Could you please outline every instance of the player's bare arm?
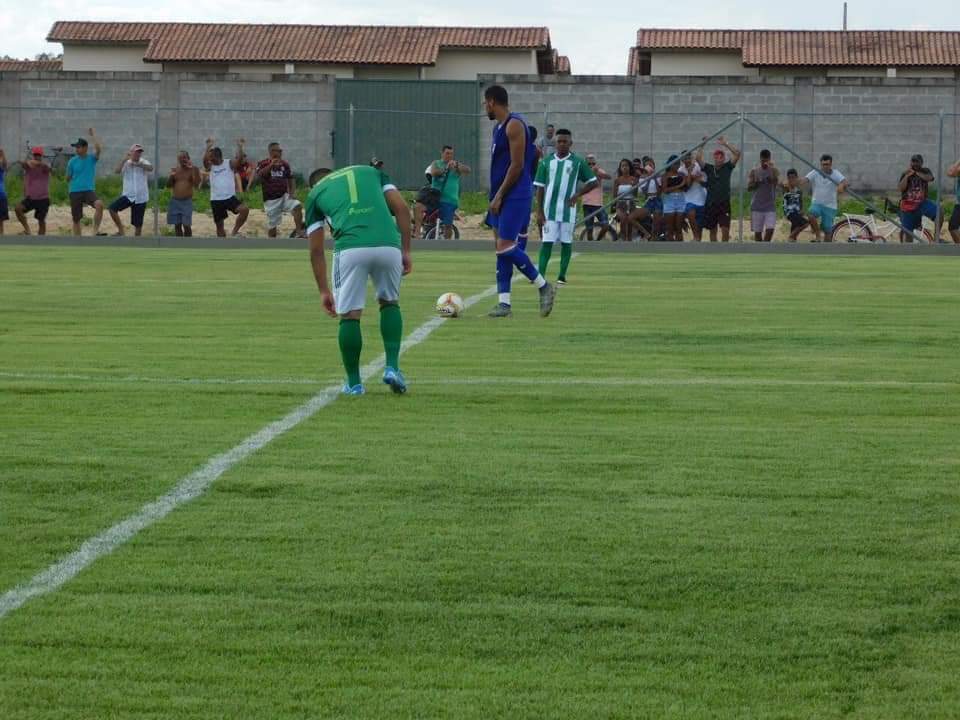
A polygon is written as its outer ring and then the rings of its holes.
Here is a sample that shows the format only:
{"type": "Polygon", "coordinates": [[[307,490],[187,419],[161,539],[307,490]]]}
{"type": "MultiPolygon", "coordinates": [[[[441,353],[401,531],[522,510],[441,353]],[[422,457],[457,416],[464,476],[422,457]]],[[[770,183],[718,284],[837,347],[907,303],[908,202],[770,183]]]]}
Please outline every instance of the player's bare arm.
{"type": "Polygon", "coordinates": [[[94,155],[98,160],[102,150],[102,145],[99,138],[96,136],[94,128],[90,127],[88,130],[94,149],[94,155]]]}
{"type": "Polygon", "coordinates": [[[507,124],[506,131],[509,144],[511,161],[504,179],[489,206],[490,211],[497,214],[502,204],[503,198],[516,183],[523,173],[525,155],[526,133],[522,123],[512,118],[507,124]]]}
{"type": "Polygon", "coordinates": [[[337,317],[334,299],[328,283],[326,262],[324,251],[324,230],[322,224],[308,236],[311,267],[321,296],[321,303],[324,310],[331,317],[337,317]]]}
{"type": "Polygon", "coordinates": [[[411,242],[411,220],[409,208],[399,191],[395,189],[385,191],[384,197],[390,211],[396,220],[401,237],[401,250],[403,266],[403,274],[408,276],[412,271],[411,242]]]}

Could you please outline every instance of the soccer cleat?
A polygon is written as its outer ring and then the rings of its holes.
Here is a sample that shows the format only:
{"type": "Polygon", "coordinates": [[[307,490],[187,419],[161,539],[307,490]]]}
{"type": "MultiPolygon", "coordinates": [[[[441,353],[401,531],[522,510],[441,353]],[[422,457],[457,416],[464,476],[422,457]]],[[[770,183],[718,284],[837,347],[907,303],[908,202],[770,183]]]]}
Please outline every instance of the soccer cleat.
{"type": "Polygon", "coordinates": [[[539,289],[540,297],[540,313],[541,317],[546,317],[552,312],[556,294],[556,289],[550,284],[548,283],[539,289]]]}
{"type": "Polygon", "coordinates": [[[363,385],[359,384],[352,386],[348,385],[350,384],[346,382],[341,390],[341,394],[345,395],[356,396],[365,395],[365,389],[363,385]]]}
{"type": "Polygon", "coordinates": [[[558,277],[556,284],[560,286],[568,284],[565,278],[563,277],[558,277]]]}
{"type": "Polygon", "coordinates": [[[504,303],[499,303],[488,313],[488,317],[494,318],[511,316],[512,312],[511,305],[504,303]]]}
{"type": "Polygon", "coordinates": [[[389,386],[395,394],[404,394],[407,390],[407,385],[402,372],[394,368],[387,366],[384,371],[383,378],[383,383],[389,386]]]}

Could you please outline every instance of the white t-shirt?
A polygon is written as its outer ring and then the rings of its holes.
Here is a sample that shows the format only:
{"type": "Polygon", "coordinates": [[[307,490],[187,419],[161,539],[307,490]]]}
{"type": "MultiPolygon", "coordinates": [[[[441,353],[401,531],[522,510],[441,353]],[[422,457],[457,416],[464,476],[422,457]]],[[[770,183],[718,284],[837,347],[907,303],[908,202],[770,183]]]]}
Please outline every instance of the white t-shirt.
{"type": "Polygon", "coordinates": [[[834,209],[838,209],[837,192],[837,185],[846,179],[838,170],[834,169],[829,177],[823,174],[822,171],[814,170],[807,174],[806,178],[810,181],[812,190],[812,202],[828,208],[834,209]]]}
{"type": "Polygon", "coordinates": [[[149,192],[147,174],[153,168],[146,159],[141,158],[140,162],[147,167],[134,165],[130,159],[125,162],[121,170],[122,182],[122,194],[136,204],[146,203],[149,199],[149,192]]]}
{"type": "MultiPolygon", "coordinates": [[[[704,206],[706,201],[707,191],[701,180],[694,180],[690,186],[685,192],[685,202],[697,206],[704,206]]],[[[701,175],[701,168],[699,164],[695,162],[692,167],[694,175],[701,175]]],[[[679,169],[679,174],[686,177],[689,174],[686,165],[681,165],[679,169]]]]}
{"type": "Polygon", "coordinates": [[[233,197],[236,191],[236,187],[233,169],[230,166],[230,161],[225,159],[220,165],[210,165],[209,176],[210,188],[211,192],[210,197],[211,201],[218,201],[227,200],[233,197]]]}

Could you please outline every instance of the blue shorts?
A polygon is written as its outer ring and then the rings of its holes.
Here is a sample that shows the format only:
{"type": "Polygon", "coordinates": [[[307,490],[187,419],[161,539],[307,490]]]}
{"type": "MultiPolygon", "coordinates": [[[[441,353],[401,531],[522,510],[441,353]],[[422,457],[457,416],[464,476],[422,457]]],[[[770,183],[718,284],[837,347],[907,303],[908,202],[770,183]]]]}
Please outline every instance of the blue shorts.
{"type": "Polygon", "coordinates": [[[681,214],[685,212],[686,202],[683,193],[677,192],[667,193],[662,196],[663,214],[681,214]]]}
{"type": "Polygon", "coordinates": [[[922,215],[930,219],[935,221],[937,216],[937,204],[933,201],[927,198],[920,207],[922,215]]]}
{"type": "Polygon", "coordinates": [[[899,210],[899,216],[900,222],[905,230],[912,231],[922,228],[922,222],[924,214],[923,205],[911,211],[899,210]]]}
{"type": "Polygon", "coordinates": [[[528,197],[521,199],[510,199],[503,202],[498,216],[488,212],[486,220],[488,225],[492,227],[499,239],[516,242],[518,238],[528,227],[531,211],[531,201],[528,197]]]}
{"type": "Polygon", "coordinates": [[[647,199],[644,205],[644,207],[652,213],[658,213],[662,212],[663,208],[663,204],[660,197],[654,196],[647,199]]]}
{"type": "Polygon", "coordinates": [[[809,208],[808,215],[818,219],[820,222],[820,226],[823,231],[829,232],[833,227],[837,212],[837,208],[830,208],[814,202],[809,208]]]}
{"type": "Polygon", "coordinates": [[[440,202],[438,208],[440,222],[445,225],[453,225],[455,213],[457,206],[451,203],[440,202]]]}
{"type": "Polygon", "coordinates": [[[595,224],[606,225],[610,224],[604,206],[585,205],[583,207],[584,220],[586,228],[592,230],[595,224]]]}
{"type": "Polygon", "coordinates": [[[691,211],[696,211],[695,218],[698,226],[703,227],[705,223],[705,205],[697,205],[687,202],[685,208],[685,212],[688,216],[691,211]]]}

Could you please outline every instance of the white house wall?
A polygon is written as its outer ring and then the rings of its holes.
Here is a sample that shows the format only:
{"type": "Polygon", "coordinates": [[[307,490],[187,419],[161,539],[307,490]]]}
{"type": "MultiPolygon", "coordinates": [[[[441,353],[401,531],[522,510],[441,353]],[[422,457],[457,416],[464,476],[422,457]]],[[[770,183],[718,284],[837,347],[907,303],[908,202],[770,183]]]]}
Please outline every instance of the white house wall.
{"type": "Polygon", "coordinates": [[[161,71],[162,65],[142,62],[147,45],[82,45],[64,44],[63,61],[63,71],[133,71],[138,72],[161,71]]]}
{"type": "Polygon", "coordinates": [[[651,76],[737,76],[756,77],[760,74],[757,68],[743,66],[741,52],[673,51],[654,51],[651,55],[651,76]]]}
{"type": "Polygon", "coordinates": [[[478,74],[537,74],[536,52],[532,50],[519,50],[515,51],[505,50],[441,49],[438,54],[437,61],[434,66],[423,67],[423,78],[433,80],[476,80],[478,74]]]}

